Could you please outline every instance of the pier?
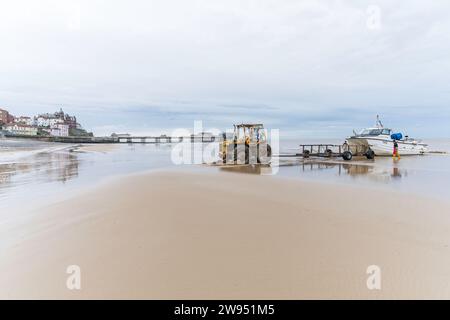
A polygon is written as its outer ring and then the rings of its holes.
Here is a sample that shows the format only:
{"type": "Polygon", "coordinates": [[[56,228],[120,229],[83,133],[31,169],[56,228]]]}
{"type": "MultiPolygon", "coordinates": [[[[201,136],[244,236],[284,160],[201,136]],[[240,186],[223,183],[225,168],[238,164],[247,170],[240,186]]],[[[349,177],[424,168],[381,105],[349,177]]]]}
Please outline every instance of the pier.
{"type": "Polygon", "coordinates": [[[106,144],[114,143],[131,144],[159,144],[164,143],[168,144],[175,143],[179,143],[185,141],[189,141],[192,143],[209,143],[214,142],[218,139],[216,136],[208,135],[193,135],[185,137],[175,137],[163,135],[159,136],[119,136],[103,137],[81,136],[70,136],[66,137],[50,136],[41,136],[19,135],[8,134],[2,135],[0,131],[0,137],[6,138],[23,139],[35,140],[49,142],[67,143],[106,144]]]}
{"type": "Polygon", "coordinates": [[[137,144],[152,144],[169,143],[167,144],[174,143],[179,143],[185,141],[189,141],[192,143],[209,143],[217,141],[215,136],[203,136],[205,135],[197,136],[193,135],[189,137],[174,137],[162,135],[160,136],[128,136],[124,137],[120,136],[115,138],[117,140],[116,143],[137,144]]]}

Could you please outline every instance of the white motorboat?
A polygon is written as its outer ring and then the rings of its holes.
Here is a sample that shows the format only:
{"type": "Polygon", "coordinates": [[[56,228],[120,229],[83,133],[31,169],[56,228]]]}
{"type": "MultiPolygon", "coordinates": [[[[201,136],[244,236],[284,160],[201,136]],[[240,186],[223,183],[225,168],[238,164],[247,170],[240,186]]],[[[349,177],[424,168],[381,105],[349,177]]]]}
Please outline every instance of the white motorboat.
{"type": "Polygon", "coordinates": [[[428,151],[427,144],[423,143],[419,140],[413,139],[407,136],[403,137],[402,133],[394,133],[393,130],[384,127],[378,117],[375,127],[366,128],[357,133],[355,131],[353,136],[347,138],[347,143],[351,146],[356,146],[372,150],[376,156],[393,155],[394,141],[397,141],[399,154],[402,155],[420,155],[425,153],[428,151]]]}

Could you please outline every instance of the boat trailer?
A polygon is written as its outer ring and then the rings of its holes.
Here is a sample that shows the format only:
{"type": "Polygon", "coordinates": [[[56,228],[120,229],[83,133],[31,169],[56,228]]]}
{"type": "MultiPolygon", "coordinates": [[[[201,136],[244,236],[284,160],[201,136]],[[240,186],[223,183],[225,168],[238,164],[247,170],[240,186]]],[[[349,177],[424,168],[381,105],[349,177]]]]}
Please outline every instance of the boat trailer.
{"type": "Polygon", "coordinates": [[[351,145],[344,143],[343,145],[327,144],[303,144],[299,145],[300,149],[300,152],[295,154],[280,154],[279,157],[303,157],[304,159],[312,157],[320,157],[327,158],[338,157],[342,157],[344,160],[349,161],[355,156],[364,156],[368,159],[374,159],[375,153],[368,146],[358,145],[351,145]]]}

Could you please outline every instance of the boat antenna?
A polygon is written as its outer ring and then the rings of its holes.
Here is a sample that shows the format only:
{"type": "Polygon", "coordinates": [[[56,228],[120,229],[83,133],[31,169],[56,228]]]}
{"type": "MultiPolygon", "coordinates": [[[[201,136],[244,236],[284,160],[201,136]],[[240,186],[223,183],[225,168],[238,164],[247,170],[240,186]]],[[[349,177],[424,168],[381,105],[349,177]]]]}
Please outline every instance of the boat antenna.
{"type": "Polygon", "coordinates": [[[379,118],[379,115],[377,115],[376,126],[376,127],[381,128],[383,128],[383,125],[379,118]]]}

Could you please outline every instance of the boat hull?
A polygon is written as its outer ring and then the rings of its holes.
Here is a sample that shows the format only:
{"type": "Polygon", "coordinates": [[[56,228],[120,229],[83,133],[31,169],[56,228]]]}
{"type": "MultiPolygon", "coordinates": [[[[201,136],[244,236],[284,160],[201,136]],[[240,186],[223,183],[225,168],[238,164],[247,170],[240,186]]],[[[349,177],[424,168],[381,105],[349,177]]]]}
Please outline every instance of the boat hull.
{"type": "MultiPolygon", "coordinates": [[[[391,156],[393,153],[394,144],[392,140],[382,139],[377,138],[359,137],[353,137],[348,139],[348,143],[351,145],[366,146],[373,150],[376,156],[391,156]]],[[[397,141],[398,145],[398,150],[400,155],[419,155],[423,154],[427,152],[427,145],[413,141],[400,140],[397,141]]]]}

